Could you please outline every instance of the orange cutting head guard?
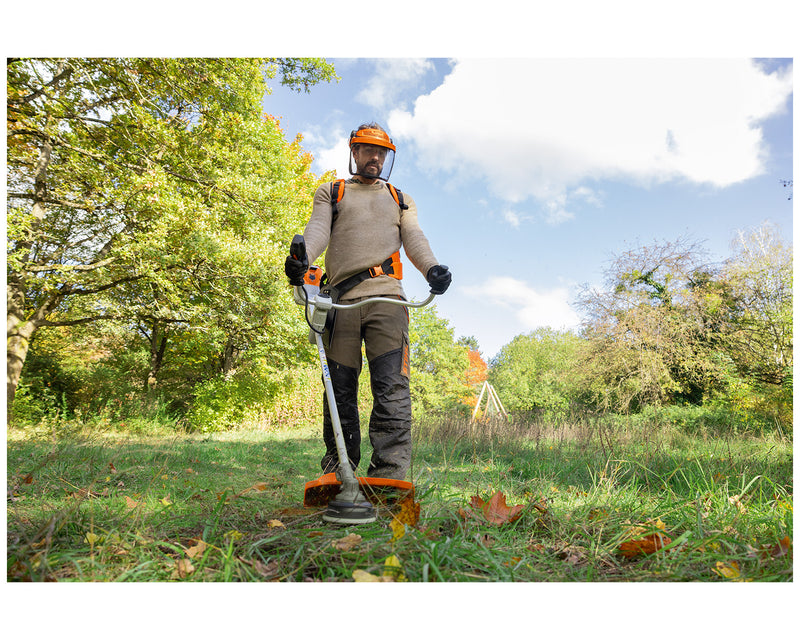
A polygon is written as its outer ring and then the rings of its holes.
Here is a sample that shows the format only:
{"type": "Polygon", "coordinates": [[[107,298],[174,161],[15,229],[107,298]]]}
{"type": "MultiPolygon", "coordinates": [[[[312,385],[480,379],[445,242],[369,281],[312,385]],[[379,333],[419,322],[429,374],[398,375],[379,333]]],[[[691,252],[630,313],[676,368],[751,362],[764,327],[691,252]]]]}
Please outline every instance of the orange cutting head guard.
{"type": "Polygon", "coordinates": [[[351,132],[349,141],[350,153],[350,161],[349,168],[351,175],[358,175],[368,178],[388,181],[393,165],[396,148],[391,139],[386,132],[374,124],[363,126],[356,130],[351,132]]]}

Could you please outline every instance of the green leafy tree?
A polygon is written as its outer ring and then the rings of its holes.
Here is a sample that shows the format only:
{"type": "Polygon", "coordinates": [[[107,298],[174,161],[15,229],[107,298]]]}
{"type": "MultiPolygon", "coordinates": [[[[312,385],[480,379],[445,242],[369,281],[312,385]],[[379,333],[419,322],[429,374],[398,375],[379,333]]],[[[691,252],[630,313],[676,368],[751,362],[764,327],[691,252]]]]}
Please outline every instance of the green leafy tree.
{"type": "Polygon", "coordinates": [[[783,242],[774,227],[766,225],[747,233],[739,233],[734,245],[734,255],[726,263],[721,277],[729,287],[732,318],[725,341],[726,348],[742,374],[768,384],[781,385],[793,366],[793,248],[783,242]]]}
{"type": "Polygon", "coordinates": [[[139,329],[149,344],[147,385],[156,382],[171,336],[188,332],[203,333],[207,347],[218,352],[223,372],[233,369],[234,355],[266,337],[278,344],[276,364],[297,348],[296,331],[280,319],[289,304],[279,289],[285,240],[300,226],[317,181],[309,172],[310,158],[299,149],[299,140],[287,145],[276,119],[261,116],[261,100],[267,88],[264,79],[282,73],[282,82],[298,90],[334,77],[332,67],[321,60],[253,59],[12,59],[7,64],[8,215],[7,296],[7,399],[11,406],[33,335],[42,327],[73,326],[109,319],[139,329]]]}
{"type": "Polygon", "coordinates": [[[409,329],[410,339],[410,353],[412,408],[415,417],[440,414],[452,410],[464,412],[468,410],[463,400],[471,394],[471,388],[467,379],[467,374],[470,364],[467,347],[457,343],[452,328],[447,320],[438,316],[435,305],[412,310],[409,329]]]}
{"type": "Polygon", "coordinates": [[[572,332],[542,328],[528,334],[517,336],[508,344],[503,347],[492,363],[490,378],[508,411],[520,416],[547,415],[563,415],[580,396],[575,374],[579,366],[582,340],[572,332]]]}
{"type": "Polygon", "coordinates": [[[580,299],[586,318],[583,335],[589,342],[581,372],[600,407],[634,411],[645,404],[658,405],[682,399],[695,403],[701,402],[704,394],[720,385],[723,377],[716,354],[720,337],[728,322],[728,310],[725,288],[718,284],[717,270],[706,262],[701,246],[684,239],[673,242],[660,243],[629,251],[616,258],[606,271],[605,288],[584,290],[580,299]]]}

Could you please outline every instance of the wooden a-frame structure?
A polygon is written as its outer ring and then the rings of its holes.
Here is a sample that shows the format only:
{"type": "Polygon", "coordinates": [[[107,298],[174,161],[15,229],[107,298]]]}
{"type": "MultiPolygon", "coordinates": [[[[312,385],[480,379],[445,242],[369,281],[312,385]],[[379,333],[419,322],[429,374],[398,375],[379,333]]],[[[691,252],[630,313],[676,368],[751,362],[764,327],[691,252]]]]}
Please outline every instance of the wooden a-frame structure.
{"type": "Polygon", "coordinates": [[[471,419],[474,421],[483,401],[484,396],[486,396],[486,408],[482,416],[499,415],[508,421],[508,415],[505,410],[494,387],[486,380],[483,384],[471,419]]]}

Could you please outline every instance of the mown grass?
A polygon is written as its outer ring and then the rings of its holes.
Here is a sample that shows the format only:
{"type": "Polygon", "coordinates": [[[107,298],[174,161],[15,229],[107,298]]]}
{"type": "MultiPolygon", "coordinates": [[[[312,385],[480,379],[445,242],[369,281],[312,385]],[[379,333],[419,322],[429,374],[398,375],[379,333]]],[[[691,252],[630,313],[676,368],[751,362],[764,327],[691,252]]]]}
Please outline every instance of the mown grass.
{"type": "Polygon", "coordinates": [[[235,581],[340,582],[368,574],[415,582],[792,582],[792,547],[786,553],[785,540],[793,540],[792,443],[778,439],[693,438],[657,427],[610,431],[600,424],[524,425],[470,425],[455,421],[416,426],[413,475],[421,518],[401,536],[392,528],[389,508],[374,524],[343,527],[323,524],[318,510],[302,508],[303,483],[317,476],[321,445],[316,428],[207,435],[133,435],[112,431],[97,433],[9,430],[7,442],[7,581],[231,582],[235,581]],[[498,526],[468,515],[472,495],[486,499],[501,490],[510,505],[526,505],[519,519],[498,526]],[[673,543],[656,553],[627,558],[618,553],[621,542],[653,532],[668,536],[673,543]],[[348,546],[339,543],[352,533],[361,537],[348,546]],[[387,567],[387,558],[401,566],[392,573],[387,567]]]}

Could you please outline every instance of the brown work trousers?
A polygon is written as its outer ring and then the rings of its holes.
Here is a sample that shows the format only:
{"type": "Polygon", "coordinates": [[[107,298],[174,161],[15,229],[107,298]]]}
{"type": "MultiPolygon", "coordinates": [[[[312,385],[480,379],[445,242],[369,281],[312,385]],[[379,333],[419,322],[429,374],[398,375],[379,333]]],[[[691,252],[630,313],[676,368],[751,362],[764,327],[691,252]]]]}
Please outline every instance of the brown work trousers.
{"type": "MultiPolygon", "coordinates": [[[[358,405],[358,381],[362,366],[362,341],[364,345],[369,368],[373,405],[369,423],[369,436],[373,451],[366,476],[403,480],[411,467],[411,406],[409,380],[408,310],[404,307],[387,303],[376,302],[353,310],[337,310],[326,354],[348,456],[353,470],[359,465],[361,438],[358,405]]],[[[320,463],[324,473],[335,471],[339,465],[326,393],[323,408],[323,437],[327,450],[320,463]]],[[[358,298],[348,302],[355,302],[364,298],[358,298]]]]}

